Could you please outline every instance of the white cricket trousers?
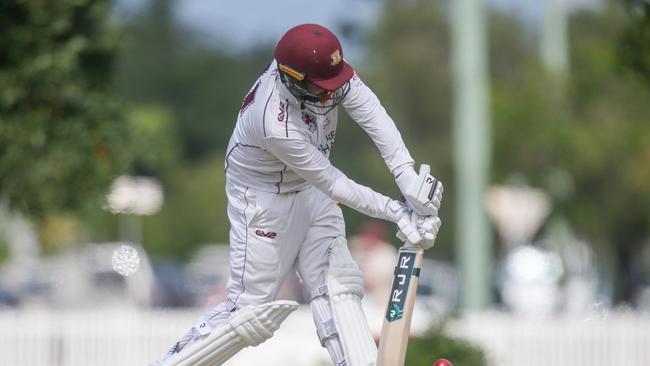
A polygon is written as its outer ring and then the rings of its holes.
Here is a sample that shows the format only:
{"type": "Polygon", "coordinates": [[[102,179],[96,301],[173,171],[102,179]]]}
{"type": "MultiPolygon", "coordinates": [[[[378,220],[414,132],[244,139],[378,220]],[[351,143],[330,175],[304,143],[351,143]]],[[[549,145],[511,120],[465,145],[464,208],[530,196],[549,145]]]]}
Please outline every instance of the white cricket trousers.
{"type": "MultiPolygon", "coordinates": [[[[227,182],[226,189],[228,200],[228,215],[231,226],[230,235],[230,277],[228,283],[228,297],[221,310],[233,311],[248,305],[257,305],[275,300],[281,285],[289,272],[295,268],[303,282],[305,293],[309,295],[326,282],[329,248],[335,238],[345,236],[345,227],[341,209],[336,202],[314,187],[310,187],[300,192],[279,194],[264,192],[227,182]]],[[[222,316],[214,313],[213,322],[222,316]]]]}
{"type": "Polygon", "coordinates": [[[230,313],[249,305],[258,305],[275,300],[281,285],[290,271],[296,269],[303,283],[305,293],[309,298],[327,283],[327,271],[329,264],[329,250],[334,239],[345,235],[345,227],[341,209],[333,200],[312,186],[300,192],[280,194],[263,192],[227,181],[228,215],[231,226],[230,235],[230,274],[227,299],[210,310],[198,319],[194,326],[179,340],[165,356],[163,360],[169,359],[199,337],[197,324],[208,323],[212,329],[221,326],[229,317],[230,313]]]}

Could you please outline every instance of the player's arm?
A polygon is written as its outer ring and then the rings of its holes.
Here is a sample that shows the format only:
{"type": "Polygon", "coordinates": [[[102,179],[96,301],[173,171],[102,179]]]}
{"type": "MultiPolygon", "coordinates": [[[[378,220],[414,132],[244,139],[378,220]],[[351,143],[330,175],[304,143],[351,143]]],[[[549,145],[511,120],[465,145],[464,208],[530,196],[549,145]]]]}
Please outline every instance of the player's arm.
{"type": "Polygon", "coordinates": [[[297,138],[288,138],[270,137],[265,140],[266,149],[287,165],[290,169],[333,199],[343,204],[369,216],[382,219],[396,223],[402,232],[413,242],[419,242],[421,239],[411,217],[411,210],[399,201],[391,199],[365,186],[358,184],[334,167],[328,159],[324,157],[322,153],[307,141],[297,138]]]}
{"type": "Polygon", "coordinates": [[[409,204],[421,216],[436,216],[442,196],[442,185],[439,181],[434,191],[428,191],[432,186],[431,182],[436,181],[429,173],[428,166],[423,165],[418,175],[414,169],[414,162],[394,122],[383,107],[375,94],[361,81],[356,73],[351,81],[350,91],[344,100],[343,104],[350,116],[365,130],[379,150],[382,157],[395,178],[396,183],[409,204]],[[422,169],[426,167],[426,172],[422,169]]]}
{"type": "Polygon", "coordinates": [[[409,185],[418,175],[414,169],[414,161],[409,152],[396,125],[372,90],[364,84],[356,73],[350,81],[350,90],[342,102],[342,104],[352,119],[369,135],[389,169],[402,193],[406,193],[409,185]]]}

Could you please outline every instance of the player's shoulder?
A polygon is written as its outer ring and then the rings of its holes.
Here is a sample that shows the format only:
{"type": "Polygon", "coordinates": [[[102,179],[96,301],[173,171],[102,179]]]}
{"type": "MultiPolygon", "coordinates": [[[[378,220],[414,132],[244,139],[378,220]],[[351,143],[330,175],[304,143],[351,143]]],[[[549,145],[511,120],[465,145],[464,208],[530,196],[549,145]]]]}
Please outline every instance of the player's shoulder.
{"type": "Polygon", "coordinates": [[[281,94],[271,97],[264,115],[264,130],[266,138],[273,137],[278,138],[301,139],[309,139],[310,133],[315,131],[316,127],[316,117],[308,114],[301,110],[299,105],[289,98],[281,94]]]}
{"type": "Polygon", "coordinates": [[[350,89],[348,93],[350,95],[355,95],[358,93],[362,93],[369,89],[355,69],[349,82],[350,86],[350,89]]]}
{"type": "Polygon", "coordinates": [[[291,107],[287,101],[282,99],[280,95],[277,87],[274,87],[272,91],[268,94],[267,99],[261,112],[262,120],[262,124],[264,131],[264,137],[281,137],[285,135],[285,131],[288,127],[289,114],[291,111],[291,107]]]}
{"type": "Polygon", "coordinates": [[[273,68],[268,67],[258,78],[253,84],[243,99],[239,114],[241,115],[248,114],[248,115],[255,116],[260,115],[260,113],[264,113],[268,102],[274,91],[274,83],[275,73],[273,68]]]}
{"type": "Polygon", "coordinates": [[[348,92],[343,100],[342,105],[347,109],[352,108],[356,106],[361,106],[368,100],[374,98],[374,93],[364,82],[355,70],[349,82],[350,87],[348,92]]]}
{"type": "Polygon", "coordinates": [[[289,124],[289,115],[292,111],[292,108],[287,101],[280,96],[277,86],[272,80],[265,80],[270,82],[262,82],[256,96],[257,101],[245,113],[244,117],[248,122],[257,132],[260,138],[279,137],[283,137],[288,136],[289,124]]]}
{"type": "Polygon", "coordinates": [[[359,75],[356,70],[353,70],[353,74],[351,78],[350,79],[350,83],[351,87],[355,87],[357,86],[364,85],[364,83],[360,76],[359,75]]]}

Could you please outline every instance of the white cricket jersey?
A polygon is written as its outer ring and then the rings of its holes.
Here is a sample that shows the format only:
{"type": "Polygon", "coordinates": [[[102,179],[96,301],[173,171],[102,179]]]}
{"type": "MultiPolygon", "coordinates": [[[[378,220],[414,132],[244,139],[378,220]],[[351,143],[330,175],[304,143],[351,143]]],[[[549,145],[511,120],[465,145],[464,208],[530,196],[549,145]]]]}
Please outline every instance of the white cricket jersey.
{"type": "MultiPolygon", "coordinates": [[[[324,115],[315,114],[306,109],[301,109],[300,103],[282,83],[274,60],[254,84],[244,99],[227,151],[225,162],[227,179],[234,183],[265,192],[284,193],[302,191],[309,185],[313,185],[337,201],[370,216],[394,221],[395,217],[387,217],[386,208],[390,199],[352,181],[332,165],[329,160],[336,136],[338,106],[324,115]]],[[[393,121],[386,112],[376,96],[360,79],[356,72],[350,81],[350,90],[341,103],[353,120],[361,126],[374,142],[392,174],[396,176],[406,169],[412,167],[414,163],[393,121]]]]}

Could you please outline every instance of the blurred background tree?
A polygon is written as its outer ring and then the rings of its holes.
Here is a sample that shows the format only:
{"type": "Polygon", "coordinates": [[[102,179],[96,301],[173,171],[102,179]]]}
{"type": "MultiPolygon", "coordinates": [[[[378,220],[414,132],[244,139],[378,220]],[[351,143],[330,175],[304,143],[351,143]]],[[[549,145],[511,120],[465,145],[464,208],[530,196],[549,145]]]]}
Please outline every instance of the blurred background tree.
{"type": "Polygon", "coordinates": [[[173,0],[156,0],[150,2],[136,13],[124,20],[122,26],[122,46],[115,78],[116,91],[134,104],[149,103],[161,105],[168,109],[174,120],[174,133],[177,134],[184,160],[197,161],[215,153],[223,153],[228,142],[244,94],[268,62],[272,52],[271,48],[252,51],[244,54],[234,54],[203,41],[200,35],[178,23],[173,16],[173,0]]]}
{"type": "Polygon", "coordinates": [[[632,283],[641,253],[648,240],[650,219],[650,172],[647,168],[650,164],[650,105],[650,89],[645,81],[624,67],[625,61],[619,55],[621,37],[625,35],[629,22],[619,2],[606,2],[604,12],[579,12],[572,17],[569,30],[571,47],[570,70],[565,76],[563,93],[558,94],[553,77],[534,59],[511,69],[510,79],[493,77],[494,159],[494,183],[503,183],[515,174],[525,176],[529,184],[543,188],[551,193],[555,209],[553,215],[567,218],[578,235],[592,244],[605,268],[615,275],[616,300],[630,301],[632,283]]]}
{"type": "MultiPolygon", "coordinates": [[[[140,146],[132,168],[132,174],[155,176],[162,181],[167,201],[158,214],[144,219],[143,232],[143,244],[151,254],[185,260],[196,248],[207,243],[226,243],[229,226],[226,214],[225,180],[223,165],[225,151],[243,96],[270,60],[272,48],[256,49],[247,53],[237,53],[222,49],[204,41],[198,33],[183,26],[173,16],[173,0],[157,0],[149,2],[136,12],[121,19],[121,46],[114,79],[115,91],[129,103],[129,108],[142,122],[160,128],[164,124],[165,146],[155,145],[155,135],[149,139],[150,144],[136,136],[135,144],[140,146]],[[147,152],[153,145],[154,151],[147,152]]],[[[99,230],[111,219],[107,214],[100,214],[92,225],[99,230]]],[[[111,230],[105,233],[107,239],[111,239],[111,230]]]]}
{"type": "MultiPolygon", "coordinates": [[[[451,97],[449,67],[449,31],[446,23],[444,9],[439,3],[427,1],[413,1],[407,2],[390,0],[385,2],[384,9],[369,41],[366,62],[355,66],[363,79],[377,95],[397,125],[416,163],[416,168],[423,163],[431,164],[433,173],[448,187],[444,207],[440,214],[446,229],[442,230],[436,244],[436,255],[449,259],[453,255],[452,234],[452,220],[453,206],[449,189],[454,185],[452,172],[451,145],[451,97]]],[[[338,129],[336,151],[332,157],[333,162],[354,179],[397,198],[400,195],[393,179],[369,138],[347,116],[338,129]]],[[[356,230],[357,222],[366,220],[362,215],[346,210],[347,217],[352,230],[356,230]]]]}
{"type": "Polygon", "coordinates": [[[629,68],[637,72],[650,83],[650,3],[646,0],[625,0],[627,4],[627,8],[630,19],[622,35],[620,45],[620,52],[623,56],[624,64],[629,68]]]}
{"type": "Polygon", "coordinates": [[[112,2],[100,0],[92,1],[69,0],[53,1],[22,0],[0,2],[0,114],[0,194],[10,207],[34,217],[43,217],[44,213],[76,209],[90,202],[97,204],[114,175],[126,167],[129,160],[129,132],[122,108],[112,92],[113,67],[116,53],[117,40],[110,18],[112,2]]]}
{"type": "MultiPolygon", "coordinates": [[[[650,120],[648,71],[648,3],[643,1],[643,15],[631,19],[620,2],[606,1],[600,11],[584,10],[574,13],[570,20],[570,69],[565,76],[555,76],[545,70],[538,57],[535,30],[507,14],[492,12],[489,19],[490,73],[492,86],[493,164],[492,183],[497,184],[509,183],[513,177],[525,177],[527,184],[543,188],[553,195],[554,217],[566,217],[578,235],[592,243],[604,267],[615,275],[616,301],[629,301],[639,267],[643,267],[641,252],[648,242],[650,218],[650,153],[650,120]]],[[[386,1],[383,16],[379,21],[365,65],[359,65],[362,76],[367,73],[367,82],[376,92],[398,124],[417,162],[431,162],[436,173],[448,186],[442,217],[446,229],[453,227],[453,195],[448,193],[454,186],[451,163],[450,97],[448,28],[444,6],[426,1],[386,1]]],[[[344,154],[348,163],[363,167],[364,176],[375,179],[373,186],[384,187],[388,177],[377,174],[383,163],[369,153],[344,154]]],[[[453,230],[443,229],[436,245],[435,256],[453,257],[453,230]]],[[[355,135],[348,136],[342,124],[338,140],[360,141],[355,135]]],[[[337,150],[349,148],[347,143],[338,143],[337,150]]]]}

